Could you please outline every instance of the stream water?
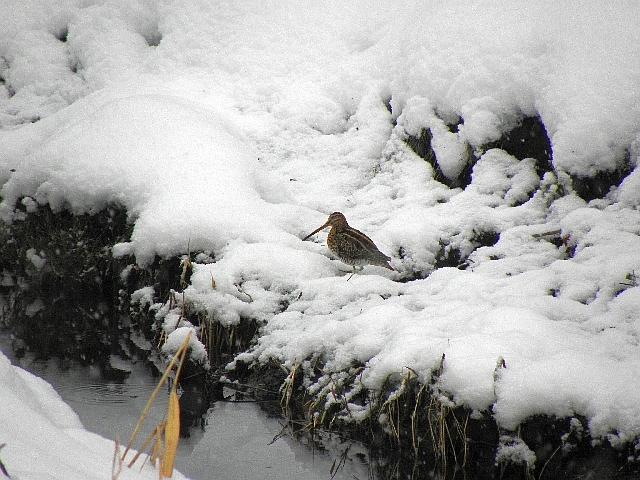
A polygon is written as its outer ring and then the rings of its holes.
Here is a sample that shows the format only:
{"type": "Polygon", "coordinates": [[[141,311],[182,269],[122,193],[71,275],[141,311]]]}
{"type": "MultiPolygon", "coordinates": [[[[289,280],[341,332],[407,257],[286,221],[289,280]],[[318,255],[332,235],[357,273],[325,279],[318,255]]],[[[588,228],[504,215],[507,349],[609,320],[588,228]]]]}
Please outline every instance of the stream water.
{"type": "MultiPolygon", "coordinates": [[[[290,437],[277,419],[270,418],[254,403],[218,402],[209,409],[204,428],[192,428],[190,438],[181,438],[175,468],[194,480],[224,479],[229,480],[321,480],[372,479],[373,475],[366,463],[356,460],[364,456],[356,456],[347,461],[336,443],[333,454],[313,449],[290,437]]],[[[51,383],[63,399],[78,415],[85,428],[106,438],[119,439],[120,443],[127,443],[157,382],[148,370],[139,364],[127,363],[119,366],[131,372],[124,382],[104,382],[98,371],[88,367],[60,368],[56,360],[45,362],[31,360],[28,355],[20,359],[14,358],[6,337],[0,339],[0,350],[16,364],[51,383]]],[[[162,420],[168,399],[167,389],[163,387],[148,413],[133,448],[139,447],[154,426],[162,420]]]]}

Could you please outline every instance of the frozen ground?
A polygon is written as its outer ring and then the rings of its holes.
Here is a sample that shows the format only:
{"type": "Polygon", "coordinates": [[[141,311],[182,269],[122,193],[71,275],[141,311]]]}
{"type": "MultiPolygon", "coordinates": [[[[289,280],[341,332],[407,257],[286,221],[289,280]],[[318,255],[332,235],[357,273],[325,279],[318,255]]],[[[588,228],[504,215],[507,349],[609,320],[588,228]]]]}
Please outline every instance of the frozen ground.
{"type": "MultiPolygon", "coordinates": [[[[323,374],[308,378],[308,389],[319,393],[353,364],[365,365],[356,388],[378,389],[387,378],[414,372],[425,381],[446,354],[441,386],[458,403],[493,415],[500,426],[511,430],[532,414],[585,415],[591,434],[619,444],[640,436],[640,290],[636,276],[640,271],[640,173],[636,169],[640,144],[640,7],[634,1],[501,3],[485,1],[415,2],[122,2],[5,2],[0,20],[0,218],[10,222],[43,205],[80,212],[95,211],[114,201],[127,207],[135,228],[130,242],[113,246],[116,256],[133,255],[143,266],[154,258],[204,250],[184,297],[228,325],[245,316],[266,321],[258,345],[240,358],[246,361],[278,360],[288,367],[322,365],[323,374]],[[331,258],[321,232],[314,241],[300,241],[335,211],[342,211],[353,226],[367,233],[391,259],[396,273],[370,266],[346,283],[348,267],[331,258]],[[501,150],[482,150],[527,116],[540,116],[553,148],[553,170],[540,177],[533,159],[518,160],[501,150]],[[404,140],[429,127],[441,172],[452,178],[462,172],[472,150],[480,155],[467,188],[450,189],[434,179],[434,169],[410,150],[404,140]],[[632,172],[605,196],[587,203],[574,193],[570,179],[626,169],[632,172]],[[468,268],[434,268],[442,249],[461,252],[468,268]],[[478,245],[484,233],[499,239],[493,246],[478,245]],[[499,358],[507,364],[493,379],[499,358]]],[[[367,416],[367,408],[352,406],[355,417],[367,416]]],[[[2,428],[8,444],[22,441],[2,428]]],[[[34,251],[29,259],[36,265],[44,259],[34,251]]]]}

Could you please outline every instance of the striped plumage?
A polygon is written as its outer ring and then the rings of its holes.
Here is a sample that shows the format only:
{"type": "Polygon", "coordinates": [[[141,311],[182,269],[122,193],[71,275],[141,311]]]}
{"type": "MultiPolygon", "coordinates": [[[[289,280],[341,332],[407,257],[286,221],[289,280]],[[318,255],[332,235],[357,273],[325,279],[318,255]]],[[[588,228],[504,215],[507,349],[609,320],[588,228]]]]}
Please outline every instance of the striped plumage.
{"type": "Polygon", "coordinates": [[[353,271],[352,276],[356,271],[356,267],[369,264],[386,268],[390,270],[395,270],[387,263],[392,259],[379,251],[375,244],[368,236],[356,229],[349,226],[344,215],[339,212],[334,212],[329,217],[326,223],[309,234],[302,240],[305,240],[326,227],[332,226],[327,238],[327,246],[341,261],[353,267],[353,271]]]}

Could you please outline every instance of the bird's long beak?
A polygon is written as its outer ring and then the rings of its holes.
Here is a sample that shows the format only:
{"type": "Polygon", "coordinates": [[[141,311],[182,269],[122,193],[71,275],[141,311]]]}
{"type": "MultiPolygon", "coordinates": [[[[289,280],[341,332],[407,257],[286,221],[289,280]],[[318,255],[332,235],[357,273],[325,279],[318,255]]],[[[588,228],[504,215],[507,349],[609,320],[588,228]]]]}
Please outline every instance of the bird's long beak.
{"type": "Polygon", "coordinates": [[[327,222],[302,239],[302,241],[304,241],[326,227],[330,226],[329,222],[327,222]]]}

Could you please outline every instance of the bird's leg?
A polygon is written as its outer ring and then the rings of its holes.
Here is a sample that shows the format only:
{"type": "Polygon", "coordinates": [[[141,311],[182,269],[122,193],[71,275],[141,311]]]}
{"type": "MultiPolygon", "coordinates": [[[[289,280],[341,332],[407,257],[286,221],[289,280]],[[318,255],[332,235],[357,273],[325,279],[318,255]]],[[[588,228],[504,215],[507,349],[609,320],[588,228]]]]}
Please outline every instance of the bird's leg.
{"type": "Polygon", "coordinates": [[[353,271],[347,280],[348,282],[356,273],[356,267],[357,266],[353,265],[353,271]]]}

